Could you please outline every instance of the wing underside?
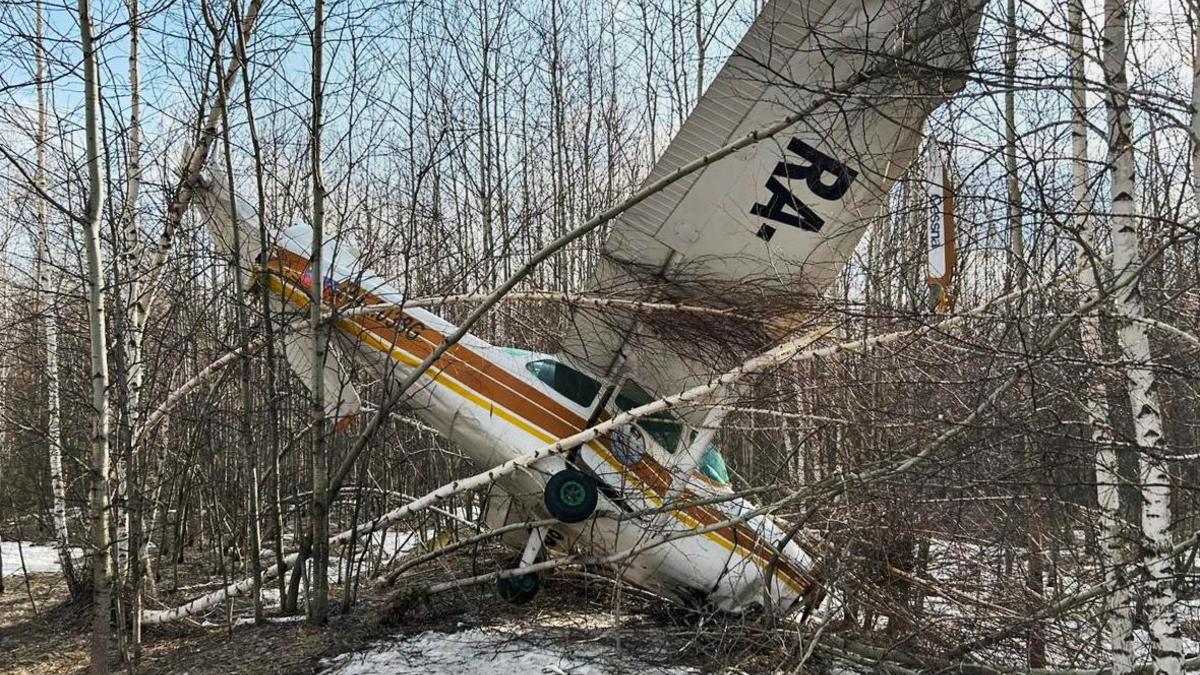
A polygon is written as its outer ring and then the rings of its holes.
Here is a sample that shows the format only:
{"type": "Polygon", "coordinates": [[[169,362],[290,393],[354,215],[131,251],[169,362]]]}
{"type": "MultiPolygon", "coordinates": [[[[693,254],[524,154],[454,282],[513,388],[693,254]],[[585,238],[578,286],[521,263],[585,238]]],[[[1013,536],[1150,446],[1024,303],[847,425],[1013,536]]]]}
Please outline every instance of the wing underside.
{"type": "Polygon", "coordinates": [[[713,368],[766,345],[801,326],[807,310],[838,274],[873,218],[879,213],[894,182],[903,175],[917,154],[926,117],[963,85],[979,23],[979,4],[946,1],[770,0],[645,180],[647,185],[750,132],[797,112],[803,116],[788,129],[679,180],[626,211],[612,227],[587,293],[629,300],[723,308],[726,314],[680,312],[655,317],[644,311],[574,308],[563,343],[564,356],[610,378],[627,369],[656,391],[674,391],[712,375],[713,368]]]}

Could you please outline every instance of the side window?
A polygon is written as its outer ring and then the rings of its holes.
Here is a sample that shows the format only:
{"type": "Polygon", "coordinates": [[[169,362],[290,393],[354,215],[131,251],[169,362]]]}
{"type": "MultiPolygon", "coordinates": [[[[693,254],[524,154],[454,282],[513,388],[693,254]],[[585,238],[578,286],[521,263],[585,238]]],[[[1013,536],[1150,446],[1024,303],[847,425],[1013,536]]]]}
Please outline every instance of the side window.
{"type": "Polygon", "coordinates": [[[525,368],[541,381],[551,387],[559,394],[585,408],[591,405],[600,389],[600,385],[597,381],[570,367],[553,360],[547,359],[527,363],[525,368]]]}
{"type": "MultiPolygon", "coordinates": [[[[637,424],[652,438],[669,453],[675,453],[679,445],[683,430],[683,425],[679,418],[667,409],[642,418],[637,424]]],[[[624,412],[651,402],[656,399],[639,385],[631,380],[627,380],[616,398],[616,405],[618,409],[624,412]]]]}

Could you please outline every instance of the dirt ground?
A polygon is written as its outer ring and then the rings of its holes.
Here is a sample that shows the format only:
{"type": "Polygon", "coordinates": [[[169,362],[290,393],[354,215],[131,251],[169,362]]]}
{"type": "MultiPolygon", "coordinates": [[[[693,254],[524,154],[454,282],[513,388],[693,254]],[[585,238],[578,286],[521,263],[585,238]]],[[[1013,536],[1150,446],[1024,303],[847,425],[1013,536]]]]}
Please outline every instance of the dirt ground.
{"type": "MultiPolygon", "coordinates": [[[[468,628],[509,625],[580,626],[600,615],[613,614],[612,584],[606,580],[565,573],[545,579],[541,594],[530,605],[515,607],[498,598],[492,585],[483,585],[416,600],[410,593],[363,583],[358,604],[348,614],[335,613],[327,628],[313,628],[296,619],[280,619],[273,609],[270,623],[227,626],[227,609],[192,621],[145,628],[143,652],[138,672],[207,674],[248,673],[314,674],[323,668],[322,662],[342,653],[360,650],[379,638],[433,631],[452,632],[468,628]]],[[[28,593],[22,575],[7,578],[7,590],[0,595],[0,674],[86,673],[92,608],[69,600],[65,584],[58,574],[31,575],[28,593]],[[37,607],[36,615],[28,597],[31,592],[37,607]]],[[[695,639],[695,627],[654,609],[658,603],[629,591],[620,600],[619,622],[634,635],[681,635],[679,642],[654,639],[636,649],[653,661],[675,665],[688,661],[683,645],[695,639]]],[[[405,580],[411,590],[472,568],[479,573],[479,558],[460,565],[445,565],[405,580]]],[[[235,616],[248,617],[253,611],[243,599],[234,609],[235,616]]],[[[597,640],[595,631],[582,631],[579,640],[597,640]]],[[[697,666],[709,659],[692,649],[697,666]]],[[[113,672],[125,670],[114,661],[113,672]]]]}
{"type": "MultiPolygon", "coordinates": [[[[301,621],[233,626],[184,622],[166,627],[148,626],[145,630],[143,653],[139,673],[315,673],[319,660],[357,647],[392,630],[378,623],[375,598],[369,598],[351,613],[334,616],[328,628],[311,628],[301,621]]],[[[0,673],[39,675],[46,673],[83,673],[88,670],[91,605],[71,602],[60,574],[38,574],[30,577],[30,586],[38,610],[35,615],[22,576],[9,577],[6,592],[0,595],[0,673]]],[[[114,662],[114,673],[121,667],[114,662]]]]}

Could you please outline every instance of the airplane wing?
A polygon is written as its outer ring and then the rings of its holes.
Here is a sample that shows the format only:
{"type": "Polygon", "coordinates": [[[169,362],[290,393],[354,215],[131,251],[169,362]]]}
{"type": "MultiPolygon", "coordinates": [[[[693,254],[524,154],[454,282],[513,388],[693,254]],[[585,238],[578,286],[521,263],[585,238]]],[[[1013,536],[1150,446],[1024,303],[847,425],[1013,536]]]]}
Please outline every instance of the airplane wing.
{"type": "Polygon", "coordinates": [[[980,0],[769,0],[648,176],[647,185],[666,176],[683,165],[796,111],[812,112],[787,130],[693,173],[629,209],[613,223],[587,294],[628,300],[689,304],[728,309],[727,316],[681,312],[665,315],[637,310],[573,308],[562,348],[565,357],[613,380],[621,369],[634,371],[641,383],[658,392],[676,391],[711,376],[714,369],[768,345],[800,327],[799,319],[841,270],[872,218],[879,213],[894,182],[904,174],[916,155],[927,115],[964,86],[982,9],[980,0]]]}

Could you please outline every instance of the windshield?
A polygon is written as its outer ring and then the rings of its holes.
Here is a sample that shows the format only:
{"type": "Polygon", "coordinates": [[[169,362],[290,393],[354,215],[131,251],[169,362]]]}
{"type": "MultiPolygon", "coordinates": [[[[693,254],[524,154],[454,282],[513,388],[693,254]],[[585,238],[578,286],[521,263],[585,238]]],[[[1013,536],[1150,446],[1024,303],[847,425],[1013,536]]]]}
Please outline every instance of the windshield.
{"type": "MultiPolygon", "coordinates": [[[[673,454],[677,449],[683,430],[683,426],[679,418],[669,411],[663,410],[640,419],[636,424],[641,428],[667,452],[673,454]]],[[[625,383],[620,392],[616,397],[616,405],[618,409],[624,412],[649,403],[656,399],[636,383],[630,380],[625,383]]]]}
{"type": "Polygon", "coordinates": [[[698,465],[699,470],[707,477],[721,484],[729,484],[730,480],[726,464],[718,448],[714,445],[710,444],[705,451],[698,465]]]}

